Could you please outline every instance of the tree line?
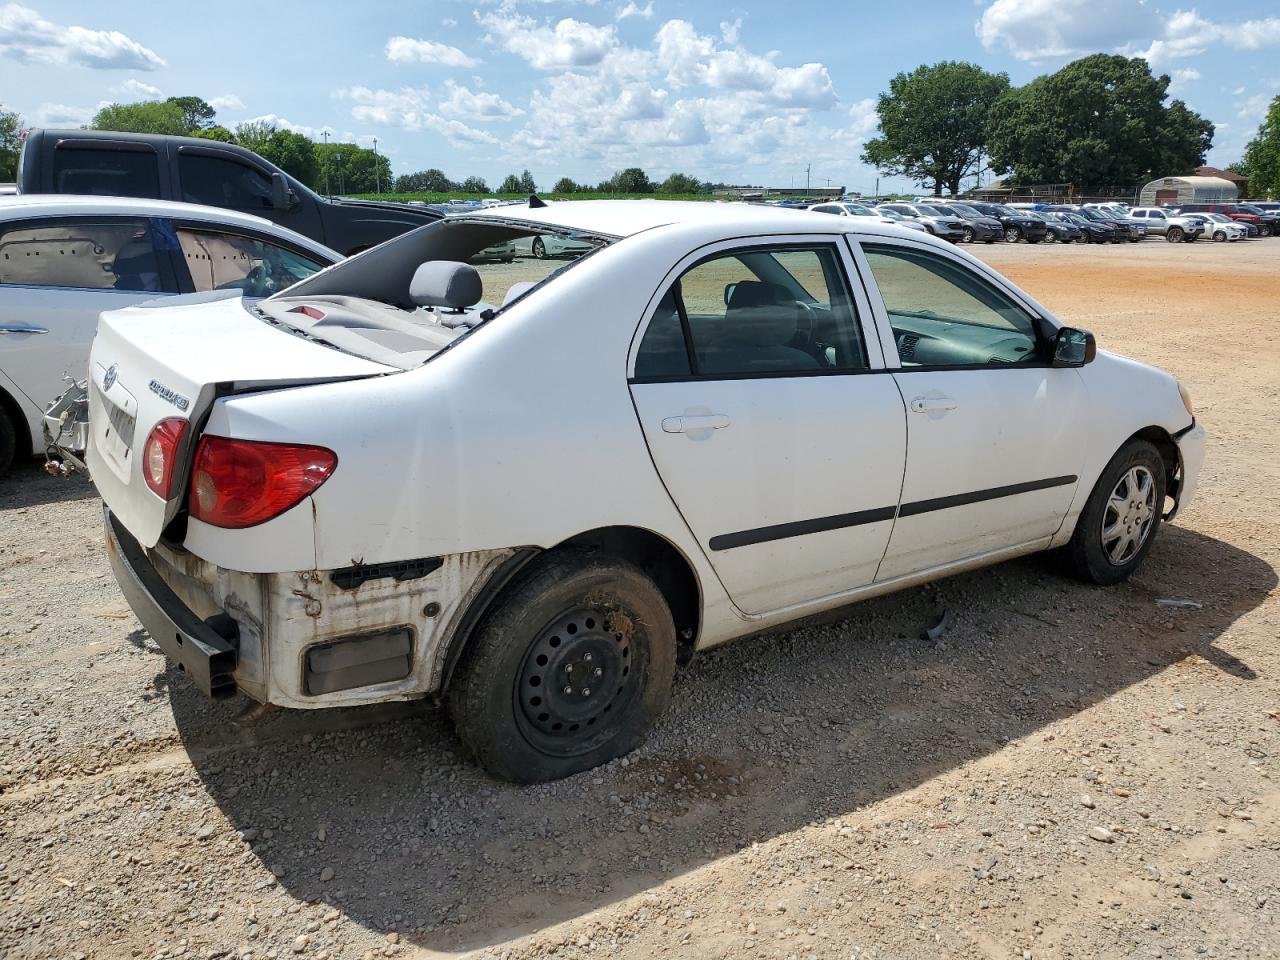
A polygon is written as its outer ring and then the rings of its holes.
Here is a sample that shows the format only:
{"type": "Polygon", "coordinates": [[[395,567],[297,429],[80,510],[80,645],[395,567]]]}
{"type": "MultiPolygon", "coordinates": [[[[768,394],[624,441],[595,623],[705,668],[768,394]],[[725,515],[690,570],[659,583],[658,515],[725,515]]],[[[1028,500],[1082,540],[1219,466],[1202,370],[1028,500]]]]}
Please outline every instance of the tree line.
{"type": "Polygon", "coordinates": [[[1095,53],[1019,87],[1011,86],[1006,73],[990,73],[973,63],[946,61],[896,75],[876,102],[881,134],[867,142],[862,158],[887,174],[904,176],[933,189],[935,194],[959,192],[961,181],[986,169],[1019,183],[1065,183],[1121,186],[1189,172],[1204,162],[1215,127],[1179,99],[1168,100],[1169,75],[1153,75],[1145,59],[1095,53]]]}
{"type": "MultiPolygon", "coordinates": [[[[682,173],[673,173],[660,182],[652,180],[641,168],[634,167],[619,171],[594,186],[577,182],[567,177],[560,177],[550,190],[555,194],[687,194],[710,193],[714,186],[682,173]]],[[[509,173],[492,192],[484,178],[477,176],[470,176],[460,181],[453,181],[439,168],[430,168],[425,170],[397,177],[394,182],[394,192],[401,193],[531,194],[537,192],[537,184],[527,168],[521,174],[509,173]]]]}

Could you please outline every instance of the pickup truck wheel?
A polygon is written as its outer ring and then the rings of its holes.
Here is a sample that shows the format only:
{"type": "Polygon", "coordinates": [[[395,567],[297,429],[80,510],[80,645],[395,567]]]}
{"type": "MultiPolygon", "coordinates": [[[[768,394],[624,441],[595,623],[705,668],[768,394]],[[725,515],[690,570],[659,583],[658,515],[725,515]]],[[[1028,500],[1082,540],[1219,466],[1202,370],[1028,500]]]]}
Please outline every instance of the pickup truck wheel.
{"type": "Polygon", "coordinates": [[[1098,584],[1113,584],[1128,578],[1145,557],[1156,537],[1164,508],[1165,492],[1165,465],[1159,451],[1148,441],[1134,440],[1122,447],[1103,470],[1078,519],[1074,533],[1064,552],[1069,571],[1078,578],[1098,584]]]}
{"type": "Polygon", "coordinates": [[[1180,227],[1170,226],[1166,232],[1165,237],[1167,241],[1172,243],[1181,241],[1183,237],[1183,231],[1180,227]]]}
{"type": "Polygon", "coordinates": [[[586,771],[638,747],[668,703],[675,669],[677,643],[673,619],[661,592],[649,577],[628,561],[574,551],[548,554],[532,562],[489,610],[471,638],[454,673],[446,701],[458,735],[486,770],[498,777],[521,783],[543,782],[586,771]]]}
{"type": "Polygon", "coordinates": [[[0,477],[7,476],[16,455],[17,432],[8,414],[4,409],[0,408],[0,477]]]}

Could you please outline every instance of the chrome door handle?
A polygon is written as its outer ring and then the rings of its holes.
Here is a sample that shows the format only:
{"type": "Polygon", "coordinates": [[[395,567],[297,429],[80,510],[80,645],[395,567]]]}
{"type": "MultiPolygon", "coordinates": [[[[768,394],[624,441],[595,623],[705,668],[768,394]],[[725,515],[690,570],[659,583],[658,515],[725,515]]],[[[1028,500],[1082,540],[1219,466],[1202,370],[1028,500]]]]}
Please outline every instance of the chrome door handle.
{"type": "Polygon", "coordinates": [[[662,420],[661,425],[664,432],[671,433],[687,433],[700,430],[718,430],[730,426],[730,420],[728,416],[720,414],[709,414],[711,415],[670,417],[662,420]]]}
{"type": "Polygon", "coordinates": [[[956,401],[949,397],[922,397],[913,398],[909,403],[910,411],[920,413],[938,411],[947,411],[956,409],[958,405],[956,401]]]}
{"type": "Polygon", "coordinates": [[[13,324],[0,324],[0,335],[7,334],[46,334],[49,332],[46,328],[13,324]]]}

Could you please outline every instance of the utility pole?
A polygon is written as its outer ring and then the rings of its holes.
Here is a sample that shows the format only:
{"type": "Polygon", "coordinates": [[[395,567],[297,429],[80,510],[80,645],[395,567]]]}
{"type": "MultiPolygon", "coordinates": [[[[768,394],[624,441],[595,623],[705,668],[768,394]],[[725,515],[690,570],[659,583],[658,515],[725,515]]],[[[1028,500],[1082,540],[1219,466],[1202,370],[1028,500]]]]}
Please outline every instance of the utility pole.
{"type": "Polygon", "coordinates": [[[880,198],[879,183],[879,177],[877,176],[875,180],[875,197],[877,200],[880,198]]]}
{"type": "Polygon", "coordinates": [[[373,139],[373,151],[375,158],[375,185],[376,193],[380,194],[380,166],[377,161],[377,139],[376,135],[373,139]]]}
{"type": "MultiPolygon", "coordinates": [[[[326,196],[332,196],[329,181],[328,163],[326,161],[324,164],[325,188],[325,192],[326,196]]],[[[326,146],[328,145],[328,132],[327,129],[322,131],[322,135],[323,141],[326,146]]]]}
{"type": "Polygon", "coordinates": [[[806,180],[805,193],[807,199],[810,191],[810,176],[811,164],[806,164],[806,180]]]}

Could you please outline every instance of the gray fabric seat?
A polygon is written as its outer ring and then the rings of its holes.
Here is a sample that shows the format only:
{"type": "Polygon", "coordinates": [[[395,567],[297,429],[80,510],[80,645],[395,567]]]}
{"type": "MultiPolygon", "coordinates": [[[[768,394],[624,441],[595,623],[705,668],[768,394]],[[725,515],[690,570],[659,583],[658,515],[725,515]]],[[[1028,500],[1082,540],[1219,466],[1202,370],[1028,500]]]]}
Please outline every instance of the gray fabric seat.
{"type": "Polygon", "coordinates": [[[445,307],[458,312],[476,304],[482,297],[482,281],[477,271],[471,265],[457,261],[435,260],[422,263],[416,270],[410,284],[409,292],[411,301],[419,306],[445,307]]]}
{"type": "MultiPolygon", "coordinates": [[[[797,332],[800,307],[786,289],[778,285],[761,281],[744,281],[737,283],[730,297],[724,318],[713,333],[709,329],[705,344],[699,343],[699,366],[704,373],[742,373],[800,371],[821,368],[818,360],[806,352],[791,345],[797,332]]],[[[705,339],[696,335],[695,342],[705,339]]]]}

